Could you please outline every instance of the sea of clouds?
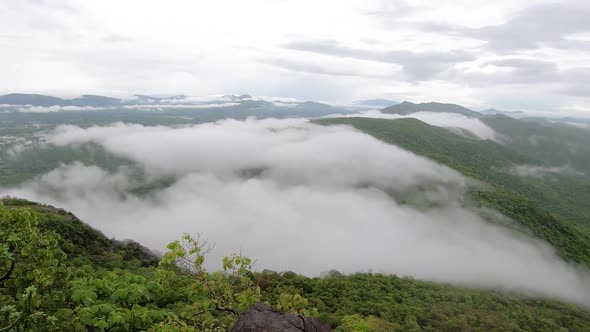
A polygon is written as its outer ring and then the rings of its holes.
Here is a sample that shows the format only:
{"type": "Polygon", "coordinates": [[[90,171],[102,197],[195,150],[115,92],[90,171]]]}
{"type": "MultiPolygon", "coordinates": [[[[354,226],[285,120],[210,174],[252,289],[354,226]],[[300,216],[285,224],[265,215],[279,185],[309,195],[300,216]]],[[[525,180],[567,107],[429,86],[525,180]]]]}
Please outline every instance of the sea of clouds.
{"type": "Polygon", "coordinates": [[[434,281],[497,289],[512,290],[567,300],[579,304],[590,305],[590,279],[588,273],[561,260],[550,245],[501,224],[511,222],[497,213],[469,205],[465,192],[470,188],[479,185],[450,169],[393,145],[389,145],[347,126],[318,126],[303,119],[242,121],[230,120],[179,128],[122,124],[85,128],[62,125],[48,135],[52,145],[75,148],[96,143],[109,153],[132,161],[146,176],[137,178],[128,166],[109,171],[94,165],[77,162],[64,165],[17,187],[0,189],[0,194],[22,197],[65,208],[109,236],[134,239],[153,249],[163,251],[167,243],[176,239],[184,232],[200,233],[216,245],[209,262],[211,268],[220,257],[242,250],[257,261],[258,269],[290,270],[308,275],[318,275],[333,268],[346,273],[371,270],[434,281]],[[144,182],[172,178],[169,184],[140,195],[132,191],[144,182]]]}

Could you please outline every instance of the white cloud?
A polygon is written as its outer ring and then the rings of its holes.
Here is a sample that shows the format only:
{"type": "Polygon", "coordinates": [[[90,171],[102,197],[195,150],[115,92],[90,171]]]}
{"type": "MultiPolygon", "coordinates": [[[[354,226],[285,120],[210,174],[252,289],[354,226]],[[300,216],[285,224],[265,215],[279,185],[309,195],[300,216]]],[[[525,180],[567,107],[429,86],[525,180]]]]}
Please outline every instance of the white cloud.
{"type": "Polygon", "coordinates": [[[564,122],[567,124],[575,127],[582,128],[590,128],[590,123],[576,122],[564,122]]]}
{"type": "Polygon", "coordinates": [[[230,102],[232,103],[224,103],[202,104],[153,104],[131,105],[126,105],[122,107],[126,109],[151,110],[155,110],[178,109],[189,109],[212,108],[217,108],[235,106],[240,105],[240,103],[230,102]]]}
{"type": "Polygon", "coordinates": [[[550,167],[534,165],[517,165],[509,169],[510,172],[516,175],[524,177],[532,177],[539,178],[554,175],[565,174],[570,175],[583,176],[584,173],[577,171],[568,165],[550,167]]]}
{"type": "Polygon", "coordinates": [[[66,111],[94,111],[104,109],[90,106],[62,106],[56,105],[47,107],[39,106],[25,105],[27,106],[18,106],[12,105],[16,110],[20,112],[41,113],[55,112],[66,111]]]}
{"type": "Polygon", "coordinates": [[[110,127],[92,127],[87,129],[71,126],[60,126],[51,140],[54,144],[63,145],[91,142],[100,144],[116,155],[128,158],[169,175],[184,175],[197,170],[229,175],[242,170],[269,168],[267,175],[281,181],[328,182],[335,184],[357,185],[366,184],[381,186],[394,182],[399,186],[403,183],[408,186],[413,183],[413,177],[434,178],[438,175],[443,178],[452,174],[454,181],[463,182],[454,172],[442,167],[434,168],[427,162],[403,150],[385,145],[364,134],[351,135],[346,129],[308,125],[305,119],[294,119],[284,120],[268,119],[243,121],[229,120],[192,127],[173,129],[166,127],[146,127],[139,125],[128,125],[120,123],[110,127]],[[408,163],[398,164],[399,160],[420,160],[421,167],[408,163]],[[384,147],[397,153],[381,155],[384,147]],[[362,170],[371,166],[372,172],[363,175],[362,170]],[[300,171],[303,166],[310,169],[305,174],[300,171]],[[321,152],[328,148],[332,151],[329,155],[321,152]],[[178,156],[194,156],[178,160],[178,156]]]}
{"type": "Polygon", "coordinates": [[[120,124],[85,129],[69,126],[60,127],[52,136],[53,145],[68,146],[92,142],[100,145],[109,152],[133,161],[153,178],[173,175],[177,181],[144,197],[131,194],[129,190],[142,183],[130,183],[129,168],[111,173],[91,165],[74,164],[65,165],[18,188],[3,188],[0,193],[25,197],[69,209],[110,236],[135,239],[159,250],[184,232],[200,232],[216,244],[212,259],[242,249],[257,261],[258,268],[289,270],[312,275],[334,268],[344,272],[352,272],[369,269],[430,280],[528,292],[590,305],[588,274],[563,262],[547,244],[485,221],[483,214],[507,222],[504,217],[484,210],[464,206],[463,197],[471,183],[457,172],[345,126],[324,127],[310,124],[304,120],[230,120],[184,128],[152,127],[120,124]]]}
{"type": "Polygon", "coordinates": [[[273,101],[272,103],[274,106],[281,107],[293,108],[297,106],[299,104],[294,102],[289,102],[273,101]]]}

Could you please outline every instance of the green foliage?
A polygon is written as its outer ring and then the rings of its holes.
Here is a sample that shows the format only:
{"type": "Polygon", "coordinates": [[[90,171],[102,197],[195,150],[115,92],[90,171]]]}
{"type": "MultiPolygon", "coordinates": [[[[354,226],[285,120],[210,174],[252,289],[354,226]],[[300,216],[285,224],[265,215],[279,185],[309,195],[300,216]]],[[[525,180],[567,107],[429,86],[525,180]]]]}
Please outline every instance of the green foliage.
{"type": "Polygon", "coordinates": [[[552,301],[534,299],[499,292],[469,289],[420,281],[388,275],[360,273],[349,275],[334,273],[322,278],[309,278],[290,272],[280,274],[272,271],[264,271],[258,275],[264,297],[271,297],[281,293],[283,289],[290,288],[298,292],[320,311],[319,318],[337,328],[337,331],[526,331],[559,331],[565,329],[572,331],[585,331],[590,329],[590,312],[573,306],[552,301]]]}
{"type": "MultiPolygon", "coordinates": [[[[332,271],[322,278],[308,278],[291,272],[279,273],[272,271],[252,272],[252,261],[242,255],[226,256],[221,263],[221,270],[209,272],[203,267],[211,247],[205,239],[184,234],[181,239],[170,244],[158,267],[131,265],[121,268],[105,268],[99,259],[84,261],[65,257],[62,247],[67,245],[56,232],[44,227],[42,215],[46,213],[65,223],[72,220],[56,218],[63,215],[60,209],[40,210],[30,204],[16,204],[13,200],[11,208],[0,206],[0,272],[5,276],[14,260],[15,267],[0,287],[0,331],[42,330],[51,331],[227,331],[234,323],[238,315],[254,302],[266,302],[284,311],[309,316],[316,316],[341,331],[422,331],[495,330],[556,331],[562,329],[581,331],[590,330],[590,313],[575,306],[552,301],[534,299],[496,292],[473,290],[377,274],[361,274],[345,275],[332,271]]],[[[97,242],[89,241],[81,244],[91,246],[97,242]]],[[[91,248],[81,248],[79,252],[88,252],[91,248]]]]}
{"type": "Polygon", "coordinates": [[[518,120],[502,115],[493,115],[481,119],[504,138],[507,146],[525,156],[540,161],[536,164],[551,167],[565,166],[570,168],[570,174],[557,174],[547,177],[537,177],[524,179],[525,185],[515,189],[522,190],[525,194],[560,216],[564,219],[583,225],[590,226],[590,205],[586,203],[590,198],[590,138],[590,130],[575,127],[568,125],[518,120]]]}
{"type": "Polygon", "coordinates": [[[38,227],[43,232],[52,232],[58,235],[57,239],[61,248],[74,265],[90,265],[96,268],[112,269],[117,268],[137,268],[141,266],[156,266],[159,259],[148,249],[133,241],[120,241],[109,239],[102,233],[88,226],[71,213],[51,206],[39,204],[22,199],[6,198],[2,200],[6,207],[17,208],[27,207],[34,212],[38,227]]]}
{"type": "Polygon", "coordinates": [[[586,233],[582,232],[549,212],[539,208],[533,202],[522,195],[506,190],[502,187],[498,187],[493,191],[474,191],[472,194],[473,199],[483,205],[493,208],[514,220],[517,220],[528,227],[536,237],[542,238],[555,247],[559,255],[571,261],[582,263],[590,266],[590,236],[586,233]]]}
{"type": "Polygon", "coordinates": [[[222,270],[209,273],[204,269],[205,255],[213,248],[199,236],[193,237],[188,234],[184,234],[181,240],[172,242],[166,247],[170,250],[161,258],[160,266],[169,269],[179,268],[195,280],[190,286],[190,292],[196,295],[197,300],[189,306],[189,312],[181,312],[182,317],[194,317],[202,322],[195,321],[191,323],[203,329],[211,328],[211,326],[229,329],[240,313],[253,304],[261,300],[259,287],[254,283],[254,275],[251,271],[252,265],[252,260],[241,255],[235,255],[224,257],[222,261],[222,270]]]}
{"type": "Polygon", "coordinates": [[[152,304],[163,292],[163,287],[158,283],[136,274],[124,273],[118,274],[110,272],[101,278],[90,277],[73,280],[70,289],[70,302],[74,305],[72,315],[74,322],[74,326],[79,329],[90,329],[97,328],[115,331],[144,330],[156,324],[164,321],[171,313],[152,304]]]}
{"type": "Polygon", "coordinates": [[[347,315],[342,318],[339,326],[335,330],[335,332],[387,332],[394,331],[400,328],[400,326],[374,316],[363,317],[354,313],[353,315],[347,315]]]}
{"type": "Polygon", "coordinates": [[[64,263],[65,255],[58,245],[58,235],[52,232],[41,232],[38,227],[39,221],[34,211],[27,209],[9,209],[0,204],[0,303],[2,303],[0,319],[0,332],[3,328],[7,331],[13,328],[20,329],[51,323],[53,319],[44,312],[45,307],[52,308],[55,301],[63,301],[64,295],[62,290],[69,275],[69,270],[64,263]]]}
{"type": "MultiPolygon", "coordinates": [[[[115,266],[108,264],[108,260],[125,255],[132,261],[142,261],[143,251],[109,240],[65,211],[20,200],[5,200],[12,207],[0,206],[0,303],[0,332],[37,328],[60,331],[135,331],[142,330],[165,331],[226,331],[232,326],[239,314],[255,303],[263,300],[253,272],[251,259],[241,255],[231,255],[223,258],[221,271],[207,272],[204,267],[205,257],[211,248],[205,240],[185,234],[180,240],[168,244],[169,250],[160,261],[159,267],[139,264],[124,264],[120,257],[115,266]],[[69,240],[62,239],[59,234],[68,236],[69,240]],[[68,258],[65,251],[74,256],[68,258]]],[[[301,313],[317,313],[309,306],[306,299],[297,294],[283,294],[278,305],[286,310],[301,313]]]]}

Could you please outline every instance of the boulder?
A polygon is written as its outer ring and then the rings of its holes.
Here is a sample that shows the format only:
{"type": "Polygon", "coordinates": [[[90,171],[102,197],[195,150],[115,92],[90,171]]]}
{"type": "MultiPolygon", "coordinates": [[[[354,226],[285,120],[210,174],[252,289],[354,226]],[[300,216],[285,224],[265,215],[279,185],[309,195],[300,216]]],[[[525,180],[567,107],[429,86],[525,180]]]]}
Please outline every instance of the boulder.
{"type": "Polygon", "coordinates": [[[333,330],[325,323],[313,317],[305,317],[298,315],[286,314],[265,304],[257,303],[241,314],[231,331],[234,332],[320,332],[328,332],[333,330]]]}

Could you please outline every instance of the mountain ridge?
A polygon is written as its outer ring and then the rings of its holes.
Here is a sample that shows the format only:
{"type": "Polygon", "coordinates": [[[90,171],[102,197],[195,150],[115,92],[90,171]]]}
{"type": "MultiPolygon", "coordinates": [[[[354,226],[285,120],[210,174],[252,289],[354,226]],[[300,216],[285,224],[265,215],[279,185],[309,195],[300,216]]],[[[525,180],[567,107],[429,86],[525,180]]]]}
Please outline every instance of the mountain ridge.
{"type": "Polygon", "coordinates": [[[399,104],[387,107],[381,110],[382,113],[389,113],[394,114],[407,115],[418,112],[426,112],[449,113],[456,113],[464,115],[469,117],[473,117],[477,118],[482,116],[482,114],[459,105],[455,104],[434,102],[422,103],[417,104],[411,102],[405,101],[399,104]]]}

